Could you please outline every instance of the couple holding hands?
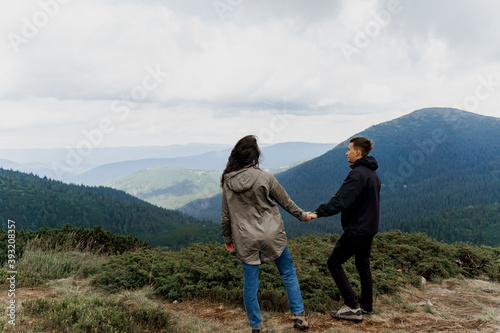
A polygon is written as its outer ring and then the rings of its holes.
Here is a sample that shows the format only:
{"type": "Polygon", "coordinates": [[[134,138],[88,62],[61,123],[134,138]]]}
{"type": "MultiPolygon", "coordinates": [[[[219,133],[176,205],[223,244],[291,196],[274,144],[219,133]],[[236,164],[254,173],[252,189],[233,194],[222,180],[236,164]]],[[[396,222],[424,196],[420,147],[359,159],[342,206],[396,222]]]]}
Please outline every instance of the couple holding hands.
{"type": "Polygon", "coordinates": [[[373,314],[373,286],[369,260],[373,237],[378,232],[379,218],[379,198],[381,183],[376,171],[378,164],[374,157],[368,155],[373,146],[373,141],[363,137],[351,138],[346,155],[351,169],[337,193],[326,203],[319,205],[313,213],[304,211],[295,204],[273,175],[260,169],[259,164],[261,154],[255,136],[249,135],[239,140],[232,150],[221,178],[221,186],[223,190],[221,218],[222,231],[226,248],[230,252],[235,252],[242,263],[244,279],[243,295],[247,316],[253,333],[265,332],[262,323],[257,295],[259,284],[258,276],[261,259],[274,261],[285,284],[290,310],[293,315],[293,327],[300,330],[307,329],[309,325],[305,317],[303,302],[297,277],[288,247],[284,226],[277,204],[289,213],[302,221],[307,222],[312,219],[334,215],[340,213],[343,233],[339,238],[327,262],[328,268],[344,300],[344,305],[340,310],[329,313],[334,318],[355,321],[363,321],[363,315],[373,314]],[[342,266],[351,256],[355,256],[355,264],[360,277],[361,288],[360,307],[342,266]]]}

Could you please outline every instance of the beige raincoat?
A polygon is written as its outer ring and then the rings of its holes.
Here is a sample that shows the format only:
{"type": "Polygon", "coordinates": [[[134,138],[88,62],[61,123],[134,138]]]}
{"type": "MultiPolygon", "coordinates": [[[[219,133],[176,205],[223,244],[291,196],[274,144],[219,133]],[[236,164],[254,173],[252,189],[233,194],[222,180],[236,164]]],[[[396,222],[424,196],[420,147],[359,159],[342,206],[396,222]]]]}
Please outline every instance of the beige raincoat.
{"type": "Polygon", "coordinates": [[[225,175],[223,191],[221,219],[222,231],[225,243],[230,243],[234,241],[236,253],[239,259],[247,264],[254,265],[260,264],[259,251],[264,261],[277,259],[281,255],[287,244],[287,240],[283,222],[278,208],[275,202],[292,215],[302,221],[306,220],[307,214],[292,201],[286,192],[273,175],[254,167],[248,167],[225,175]]]}

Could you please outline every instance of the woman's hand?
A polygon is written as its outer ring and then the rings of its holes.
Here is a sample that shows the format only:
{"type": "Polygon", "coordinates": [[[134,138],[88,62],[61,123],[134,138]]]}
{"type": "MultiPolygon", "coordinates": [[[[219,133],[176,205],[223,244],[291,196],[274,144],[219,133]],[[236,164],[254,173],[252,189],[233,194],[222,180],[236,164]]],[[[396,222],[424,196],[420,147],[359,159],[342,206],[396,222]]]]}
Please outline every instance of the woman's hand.
{"type": "Polygon", "coordinates": [[[317,214],[315,213],[307,212],[307,217],[305,222],[307,222],[311,220],[311,219],[315,219],[318,218],[317,214]]]}
{"type": "Polygon", "coordinates": [[[232,243],[225,243],[225,245],[226,249],[230,252],[234,252],[234,242],[230,242],[232,243]]]}

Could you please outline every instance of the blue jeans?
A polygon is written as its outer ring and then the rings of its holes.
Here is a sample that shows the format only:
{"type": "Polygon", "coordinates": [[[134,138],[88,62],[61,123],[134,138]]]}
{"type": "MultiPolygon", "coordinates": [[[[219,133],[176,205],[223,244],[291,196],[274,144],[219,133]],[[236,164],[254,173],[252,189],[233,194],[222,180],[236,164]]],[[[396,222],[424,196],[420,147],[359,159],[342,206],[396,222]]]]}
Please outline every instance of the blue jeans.
{"type": "MultiPolygon", "coordinates": [[[[292,314],[299,314],[304,311],[304,307],[298,281],[291,256],[288,247],[286,247],[281,256],[274,261],[284,282],[286,288],[289,307],[292,314]]],[[[259,327],[262,323],[257,295],[259,284],[259,279],[258,275],[259,271],[259,265],[250,265],[242,262],[244,279],[243,296],[247,315],[251,327],[254,328],[259,327]]]]}

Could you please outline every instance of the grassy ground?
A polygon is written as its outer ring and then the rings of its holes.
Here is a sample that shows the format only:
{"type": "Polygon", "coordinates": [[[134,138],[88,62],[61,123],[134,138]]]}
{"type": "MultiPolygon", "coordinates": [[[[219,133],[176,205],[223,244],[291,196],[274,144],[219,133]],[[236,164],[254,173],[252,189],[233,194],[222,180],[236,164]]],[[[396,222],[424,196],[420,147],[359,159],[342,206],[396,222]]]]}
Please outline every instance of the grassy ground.
{"type": "MultiPolygon", "coordinates": [[[[140,261],[123,281],[145,280],[141,286],[132,288],[108,288],[94,281],[105,270],[117,266],[111,272],[116,276],[120,262],[117,258],[135,258],[134,254],[141,253],[141,260],[149,258],[153,267],[157,264],[154,254],[170,256],[178,272],[191,261],[202,262],[192,257],[196,254],[204,256],[221,256],[215,246],[197,246],[178,253],[162,254],[157,251],[136,252],[114,256],[106,255],[82,247],[78,249],[63,247],[51,248],[38,240],[27,244],[23,257],[18,261],[15,296],[11,298],[7,279],[7,268],[0,268],[0,308],[5,309],[0,319],[0,332],[167,332],[182,333],[209,332],[249,332],[248,322],[241,302],[230,299],[218,301],[211,296],[207,298],[192,296],[175,302],[168,296],[164,286],[155,285],[152,272],[155,268],[147,269],[147,262],[140,261]],[[13,298],[16,302],[15,327],[8,322],[7,307],[13,298]],[[186,256],[189,261],[180,261],[178,256],[186,256]]],[[[453,278],[440,278],[436,274],[434,280],[423,285],[408,284],[395,287],[386,292],[378,292],[375,299],[376,313],[359,324],[334,320],[326,312],[341,304],[337,299],[307,307],[310,332],[344,333],[353,332],[478,332],[491,333],[500,331],[500,285],[486,274],[466,278],[463,274],[453,278]]],[[[301,266],[303,262],[322,271],[321,256],[318,261],[299,255],[306,252],[301,246],[318,248],[319,239],[309,237],[291,245],[300,278],[305,278],[307,271],[301,266]]],[[[262,314],[265,326],[272,332],[291,332],[291,315],[285,311],[268,311],[273,307],[262,304],[266,309],[262,314]]],[[[234,293],[239,294],[241,267],[230,257],[226,257],[215,270],[223,272],[234,271],[234,293]]],[[[301,281],[305,297],[313,297],[324,285],[315,285],[315,280],[308,278],[301,281]]],[[[413,249],[405,245],[391,252],[380,246],[381,253],[397,262],[401,261],[393,253],[408,255],[413,249]]],[[[216,280],[219,276],[204,266],[196,266],[200,282],[216,280]],[[206,271],[198,273],[200,267],[206,271]]],[[[384,270],[400,274],[400,269],[395,266],[388,269],[389,260],[375,255],[374,267],[384,266],[384,270]]],[[[270,267],[262,265],[262,281],[278,274],[270,267]]],[[[271,286],[262,282],[261,295],[268,302],[273,294],[266,294],[271,286]]],[[[380,279],[389,277],[381,270],[373,276],[380,279]]],[[[401,271],[409,270],[404,262],[400,262],[401,271]]],[[[224,290],[231,287],[219,285],[215,290],[224,290]]],[[[470,255],[474,263],[481,259],[470,255]]],[[[468,269],[478,270],[469,264],[468,269]]],[[[428,249],[426,256],[432,258],[428,249]]],[[[214,261],[206,259],[206,264],[214,261]]],[[[187,275],[178,277],[187,279],[187,275]]]]}
{"type": "MultiPolygon", "coordinates": [[[[111,294],[96,289],[86,280],[76,280],[72,277],[52,281],[42,287],[17,289],[16,299],[23,304],[17,313],[15,328],[8,324],[5,316],[0,318],[0,328],[2,332],[163,332],[195,333],[244,332],[249,331],[246,315],[242,307],[204,301],[168,302],[157,297],[151,288],[145,288],[134,291],[122,291],[111,294]]],[[[440,284],[429,284],[424,288],[409,287],[391,295],[383,295],[376,299],[376,313],[359,324],[332,319],[328,314],[316,312],[307,314],[311,328],[309,332],[337,333],[370,332],[400,333],[405,332],[498,332],[500,328],[500,285],[480,280],[447,279],[440,284]]],[[[268,328],[270,333],[292,332],[290,313],[263,311],[264,325],[268,328]]],[[[3,290],[0,295],[0,307],[6,308],[8,300],[7,293],[3,290]]]]}

